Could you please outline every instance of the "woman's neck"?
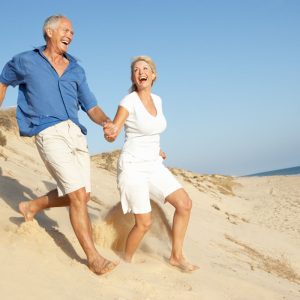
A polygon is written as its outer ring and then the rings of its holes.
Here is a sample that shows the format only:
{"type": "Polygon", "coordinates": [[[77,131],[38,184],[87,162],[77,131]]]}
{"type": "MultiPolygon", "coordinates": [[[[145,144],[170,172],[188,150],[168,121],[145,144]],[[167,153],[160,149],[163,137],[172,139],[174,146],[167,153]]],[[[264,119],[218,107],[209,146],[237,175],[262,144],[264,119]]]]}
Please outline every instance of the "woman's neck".
{"type": "Polygon", "coordinates": [[[151,89],[145,89],[141,90],[138,90],[136,91],[139,96],[140,99],[145,103],[150,102],[152,98],[151,97],[151,89]]]}

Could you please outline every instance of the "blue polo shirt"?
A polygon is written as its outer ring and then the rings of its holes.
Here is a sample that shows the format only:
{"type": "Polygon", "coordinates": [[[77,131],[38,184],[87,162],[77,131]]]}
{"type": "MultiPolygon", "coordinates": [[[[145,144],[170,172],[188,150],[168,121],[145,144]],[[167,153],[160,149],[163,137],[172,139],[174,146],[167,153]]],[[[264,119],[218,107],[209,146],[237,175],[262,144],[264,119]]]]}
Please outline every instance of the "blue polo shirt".
{"type": "Polygon", "coordinates": [[[79,126],[85,135],[87,131],[86,128],[79,123],[78,112],[80,108],[87,111],[98,104],[95,97],[88,87],[84,70],[77,62],[75,58],[66,53],[65,56],[69,60],[69,64],[62,76],[60,78],[57,73],[43,53],[45,46],[15,55],[5,66],[0,76],[0,82],[6,85],[10,85],[14,87],[19,85],[19,89],[17,107],[17,119],[21,136],[31,136],[35,135],[44,129],[65,120],[69,119],[79,126]]]}

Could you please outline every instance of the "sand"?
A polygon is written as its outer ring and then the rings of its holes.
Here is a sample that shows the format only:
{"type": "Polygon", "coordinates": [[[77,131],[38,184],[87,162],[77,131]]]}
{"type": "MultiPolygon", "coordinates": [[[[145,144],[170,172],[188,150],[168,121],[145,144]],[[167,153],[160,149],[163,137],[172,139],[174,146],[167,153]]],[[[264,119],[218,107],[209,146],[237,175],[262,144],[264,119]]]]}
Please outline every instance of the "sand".
{"type": "MultiPolygon", "coordinates": [[[[32,138],[19,138],[14,118],[15,110],[1,110],[0,115],[0,255],[1,262],[0,283],[1,299],[45,299],[92,299],[141,300],[160,299],[258,300],[300,299],[300,176],[258,177],[238,178],[216,175],[202,175],[179,169],[172,169],[190,195],[193,201],[192,215],[185,242],[185,255],[191,261],[199,265],[200,269],[192,273],[183,273],[168,264],[167,259],[170,253],[170,227],[173,211],[171,206],[153,202],[153,224],[131,264],[123,262],[111,273],[104,276],[97,276],[87,268],[85,257],[71,227],[67,208],[58,208],[47,210],[39,214],[34,221],[25,223],[17,208],[20,201],[41,195],[56,186],[42,163],[32,138]]],[[[133,222],[132,217],[121,213],[116,182],[115,167],[118,151],[92,156],[92,200],[88,203],[89,212],[93,225],[94,240],[99,251],[108,258],[115,260],[120,259],[126,236],[133,222]]]]}

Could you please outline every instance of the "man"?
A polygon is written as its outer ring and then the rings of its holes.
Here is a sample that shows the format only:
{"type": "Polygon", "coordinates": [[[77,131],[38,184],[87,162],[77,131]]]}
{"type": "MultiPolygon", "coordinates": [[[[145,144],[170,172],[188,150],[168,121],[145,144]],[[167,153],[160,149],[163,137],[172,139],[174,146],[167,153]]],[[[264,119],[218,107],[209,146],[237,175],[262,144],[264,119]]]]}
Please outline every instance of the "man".
{"type": "Polygon", "coordinates": [[[76,235],[87,257],[88,266],[95,274],[103,274],[113,269],[116,264],[102,257],[97,251],[92,239],[92,230],[87,208],[87,204],[90,194],[90,160],[85,135],[87,130],[79,123],[78,116],[79,106],[87,113],[91,120],[100,125],[104,126],[106,130],[113,129],[112,123],[97,104],[96,99],[89,89],[83,69],[67,51],[68,47],[72,41],[74,32],[70,21],[64,16],[58,15],[47,18],[42,31],[47,45],[42,47],[16,55],[5,66],[0,77],[0,105],[2,104],[8,84],[14,86],[19,85],[19,90],[17,110],[17,119],[21,136],[35,136],[36,144],[40,154],[47,168],[57,183],[57,189],[51,191],[45,195],[27,202],[21,202],[18,207],[26,222],[32,220],[36,213],[46,208],[69,206],[70,220],[76,235]]]}

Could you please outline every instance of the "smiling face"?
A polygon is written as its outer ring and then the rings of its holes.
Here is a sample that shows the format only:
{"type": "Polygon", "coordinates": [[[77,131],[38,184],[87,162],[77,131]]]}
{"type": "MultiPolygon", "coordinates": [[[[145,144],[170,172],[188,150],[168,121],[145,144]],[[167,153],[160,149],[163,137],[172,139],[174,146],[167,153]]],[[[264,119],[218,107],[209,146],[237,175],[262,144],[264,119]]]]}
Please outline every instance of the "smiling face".
{"type": "Polygon", "coordinates": [[[132,67],[132,81],[135,85],[137,90],[139,91],[143,89],[150,88],[151,90],[151,86],[152,86],[156,76],[152,69],[148,63],[142,60],[138,60],[140,61],[136,61],[132,67]]]}
{"type": "Polygon", "coordinates": [[[49,46],[53,47],[56,51],[57,52],[61,54],[67,52],[68,47],[69,45],[72,41],[74,33],[73,31],[72,24],[67,18],[62,18],[57,21],[57,22],[56,26],[49,27],[46,29],[47,39],[47,46],[49,46]]]}

